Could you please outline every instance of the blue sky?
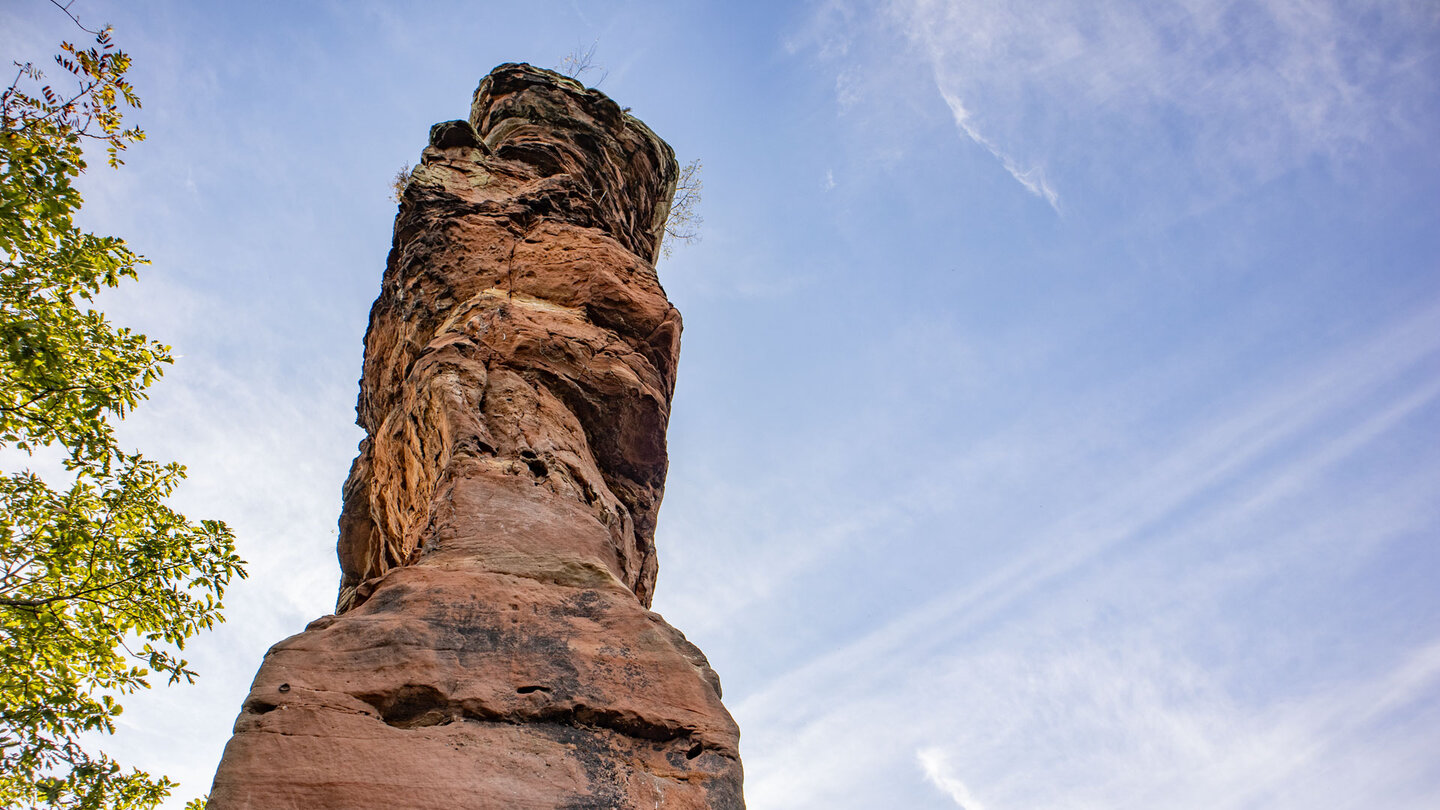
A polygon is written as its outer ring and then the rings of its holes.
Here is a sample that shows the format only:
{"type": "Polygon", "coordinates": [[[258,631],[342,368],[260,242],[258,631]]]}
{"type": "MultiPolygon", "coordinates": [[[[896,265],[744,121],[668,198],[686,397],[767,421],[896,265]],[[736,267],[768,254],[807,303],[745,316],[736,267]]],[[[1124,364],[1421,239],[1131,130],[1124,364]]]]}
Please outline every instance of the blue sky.
{"type": "MultiPolygon", "coordinates": [[[[417,158],[431,123],[464,116],[477,80],[505,60],[551,66],[594,43],[600,87],[704,169],[703,240],[662,261],[659,276],[687,321],[674,412],[656,608],[711,656],[740,726],[751,808],[1096,808],[1432,808],[1440,798],[1440,221],[1440,9],[1431,3],[1258,0],[720,3],[76,3],[83,21],[111,21],[132,56],[148,139],[118,173],[96,168],[85,178],[87,225],[125,237],[155,264],[104,304],[115,317],[175,346],[181,358],[123,430],[134,446],[190,466],[180,503],[191,517],[223,517],[236,529],[253,575],[229,595],[229,624],[188,646],[200,683],[133,696],[110,752],[204,792],[263,649],[331,608],[338,574],[333,554],[340,485],[361,433],[352,424],[362,337],[391,236],[390,176],[417,158]]],[[[6,58],[45,60],[66,29],[46,2],[13,0],[0,7],[0,47],[6,58]]]]}

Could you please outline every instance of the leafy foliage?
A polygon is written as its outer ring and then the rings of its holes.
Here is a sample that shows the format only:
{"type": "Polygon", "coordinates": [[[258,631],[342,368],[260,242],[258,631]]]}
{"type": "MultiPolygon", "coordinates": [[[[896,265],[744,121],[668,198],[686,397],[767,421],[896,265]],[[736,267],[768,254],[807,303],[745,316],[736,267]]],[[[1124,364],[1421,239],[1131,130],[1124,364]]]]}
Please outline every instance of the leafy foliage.
{"type": "Polygon", "coordinates": [[[412,167],[407,163],[397,170],[391,181],[391,199],[398,204],[402,201],[405,190],[410,182],[412,171],[412,167]]]}
{"type": "Polygon", "coordinates": [[[47,84],[27,91],[45,77],[33,64],[18,64],[16,79],[0,96],[0,446],[9,461],[48,447],[62,455],[65,472],[50,483],[28,470],[0,476],[0,807],[146,808],[155,806],[175,785],[83,748],[81,734],[112,731],[121,707],[116,697],[147,687],[152,673],[187,682],[196,676],[179,654],[186,638],[222,619],[220,598],[232,578],[245,576],[230,529],[218,521],[192,522],[164,504],[185,473],[179,464],[161,464],[119,448],[111,423],[136,406],[170,359],[169,348],[110,322],[90,305],[101,290],[133,277],[144,260],[117,238],[82,232],[72,221],[83,202],[72,181],[85,169],[85,141],[104,142],[110,166],[120,166],[120,152],[145,136],[138,128],[123,129],[121,106],[141,103],[125,77],[131,58],[114,47],[109,28],[93,33],[96,45],[84,50],[65,42],[55,62],[74,86],[64,93],[47,84]]]}
{"type": "MultiPolygon", "coordinates": [[[[665,235],[671,239],[690,244],[700,239],[700,229],[703,219],[698,212],[698,207],[702,197],[703,183],[701,172],[703,165],[697,158],[681,168],[676,189],[665,226],[665,235]]],[[[673,242],[665,241],[662,245],[662,251],[667,258],[671,255],[673,242]]]]}

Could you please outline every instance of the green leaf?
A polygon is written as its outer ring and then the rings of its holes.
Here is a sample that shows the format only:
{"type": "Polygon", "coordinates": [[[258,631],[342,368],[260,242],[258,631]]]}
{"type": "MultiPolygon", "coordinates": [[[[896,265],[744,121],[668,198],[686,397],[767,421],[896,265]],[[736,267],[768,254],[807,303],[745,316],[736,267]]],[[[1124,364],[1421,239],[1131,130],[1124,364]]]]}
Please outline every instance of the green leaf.
{"type": "Polygon", "coordinates": [[[131,63],[105,29],[88,50],[63,42],[57,62],[77,84],[72,92],[50,86],[28,93],[18,82],[39,80],[42,74],[27,63],[0,99],[0,451],[52,447],[63,453],[65,473],[48,481],[27,470],[0,473],[0,807],[153,808],[176,786],[170,780],[129,769],[80,743],[86,732],[113,733],[123,696],[148,686],[152,672],[172,682],[196,677],[178,653],[188,637],[222,619],[222,598],[231,580],[246,575],[229,527],[215,520],[192,521],[168,507],[167,500],[184,476],[184,467],[153,461],[117,446],[113,425],[146,397],[145,390],[172,360],[169,347],[113,323],[89,305],[102,289],[136,277],[145,260],[118,238],[87,233],[73,223],[83,201],[71,180],[85,170],[84,139],[105,141],[112,166],[129,143],[145,138],[139,128],[122,129],[121,102],[137,108],[140,101],[124,77],[131,63]]]}

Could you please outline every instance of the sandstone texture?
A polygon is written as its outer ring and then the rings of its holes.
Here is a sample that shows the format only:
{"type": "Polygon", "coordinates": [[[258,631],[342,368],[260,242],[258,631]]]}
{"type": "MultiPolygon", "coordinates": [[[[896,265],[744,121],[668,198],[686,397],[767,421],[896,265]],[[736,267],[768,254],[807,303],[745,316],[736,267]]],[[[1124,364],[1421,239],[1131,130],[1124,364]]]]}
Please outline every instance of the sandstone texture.
{"type": "Polygon", "coordinates": [[[552,72],[509,63],[498,67],[478,86],[468,120],[437,124],[404,192],[381,292],[371,312],[357,415],[366,436],[345,486],[338,550],[342,573],[337,609],[267,652],[217,773],[208,806],[217,810],[396,808],[743,808],[737,728],[722,704],[719,680],[701,652],[649,608],[657,571],[654,532],[667,466],[665,439],[682,326],[653,269],[678,172],[671,148],[605,96],[552,72]]]}

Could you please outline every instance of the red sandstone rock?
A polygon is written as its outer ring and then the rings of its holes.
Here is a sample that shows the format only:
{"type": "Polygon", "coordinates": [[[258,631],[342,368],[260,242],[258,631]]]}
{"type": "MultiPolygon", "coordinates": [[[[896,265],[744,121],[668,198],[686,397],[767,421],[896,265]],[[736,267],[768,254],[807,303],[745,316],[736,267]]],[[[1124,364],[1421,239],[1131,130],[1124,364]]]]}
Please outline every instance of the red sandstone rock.
{"type": "Polygon", "coordinates": [[[477,89],[470,119],[437,125],[403,196],[381,294],[371,312],[358,413],[367,435],[345,485],[339,549],[342,579],[336,613],[268,651],[220,764],[208,806],[216,810],[398,808],[743,808],[737,728],[721,703],[720,683],[701,652],[648,608],[657,572],[653,532],[667,465],[665,437],[682,325],[653,271],[678,170],[670,147],[599,92],[529,65],[501,65],[477,89]]]}

